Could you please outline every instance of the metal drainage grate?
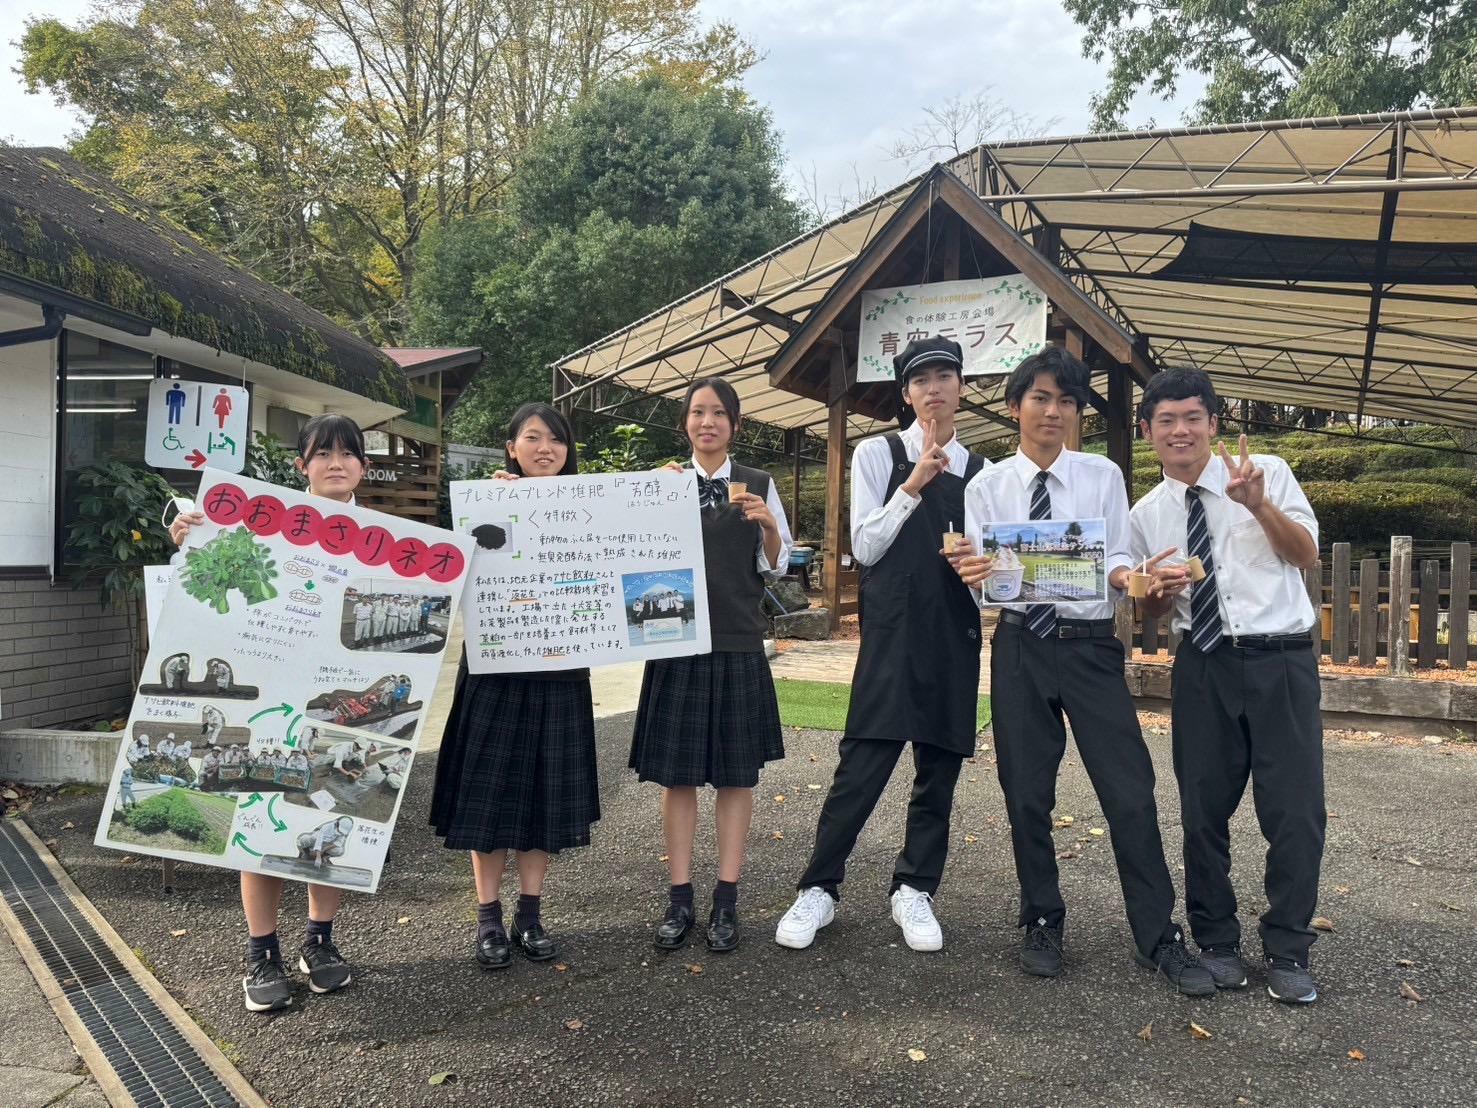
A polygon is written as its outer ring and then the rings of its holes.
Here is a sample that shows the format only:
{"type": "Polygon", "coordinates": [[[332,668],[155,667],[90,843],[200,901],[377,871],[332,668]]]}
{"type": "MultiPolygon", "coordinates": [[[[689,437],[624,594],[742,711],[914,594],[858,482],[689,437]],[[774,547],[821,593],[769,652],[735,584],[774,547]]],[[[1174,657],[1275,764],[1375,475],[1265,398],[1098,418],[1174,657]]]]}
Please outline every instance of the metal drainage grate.
{"type": "Polygon", "coordinates": [[[68,1001],[129,1094],[140,1108],[184,1108],[188,1106],[240,1106],[240,1101],[231,1094],[170,1019],[119,960],[47,868],[30,844],[8,825],[0,824],[0,892],[57,982],[68,1001]]]}

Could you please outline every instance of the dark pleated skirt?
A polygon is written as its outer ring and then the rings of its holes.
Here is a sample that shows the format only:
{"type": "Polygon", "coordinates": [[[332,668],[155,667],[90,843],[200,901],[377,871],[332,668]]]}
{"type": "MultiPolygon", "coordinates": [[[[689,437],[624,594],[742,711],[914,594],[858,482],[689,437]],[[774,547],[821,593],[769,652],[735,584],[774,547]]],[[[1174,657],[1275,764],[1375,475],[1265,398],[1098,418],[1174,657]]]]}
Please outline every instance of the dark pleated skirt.
{"type": "Polygon", "coordinates": [[[430,821],[447,848],[459,850],[540,850],[552,853],[589,844],[591,825],[601,817],[590,679],[552,680],[500,674],[472,674],[462,671],[440,750],[430,821]]]}
{"type": "Polygon", "coordinates": [[[754,787],[764,763],[785,757],[775,690],[769,664],[762,651],[746,652],[721,652],[648,662],[645,667],[629,764],[643,781],[655,781],[667,787],[711,785],[715,787],[754,787]]]}

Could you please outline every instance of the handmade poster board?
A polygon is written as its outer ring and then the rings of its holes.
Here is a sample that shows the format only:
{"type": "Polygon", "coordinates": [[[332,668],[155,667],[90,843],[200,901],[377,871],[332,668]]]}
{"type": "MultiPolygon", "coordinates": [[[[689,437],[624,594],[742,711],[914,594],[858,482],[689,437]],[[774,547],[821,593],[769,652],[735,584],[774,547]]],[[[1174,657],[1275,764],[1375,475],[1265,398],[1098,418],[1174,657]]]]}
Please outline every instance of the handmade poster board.
{"type": "Polygon", "coordinates": [[[435,688],[451,619],[460,599],[473,544],[470,538],[235,475],[206,470],[196,501],[208,521],[192,530],[181,562],[167,580],[142,677],[94,841],[104,847],[366,891],[376,890],[403,788],[435,688]],[[371,614],[364,629],[357,613],[367,602],[371,614]]]}
{"type": "Polygon", "coordinates": [[[1045,603],[1066,604],[1107,600],[1105,520],[1100,518],[1072,520],[991,521],[973,539],[977,551],[995,557],[994,567],[980,590],[981,607],[1045,603]]]}
{"type": "Polygon", "coordinates": [[[706,653],[711,649],[698,491],[694,472],[654,472],[451,482],[452,526],[476,543],[462,611],[469,670],[476,673],[558,670],[706,653]]]}

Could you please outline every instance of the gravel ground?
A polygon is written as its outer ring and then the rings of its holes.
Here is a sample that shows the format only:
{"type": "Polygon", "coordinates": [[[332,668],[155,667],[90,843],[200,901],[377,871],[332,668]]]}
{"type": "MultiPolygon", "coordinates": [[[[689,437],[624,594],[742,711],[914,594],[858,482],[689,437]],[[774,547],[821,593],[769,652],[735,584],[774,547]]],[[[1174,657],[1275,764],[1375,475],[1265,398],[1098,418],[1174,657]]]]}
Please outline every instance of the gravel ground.
{"type": "MultiPolygon", "coordinates": [[[[1015,890],[1002,802],[987,747],[961,776],[951,856],[938,906],[948,946],[932,956],[908,951],[890,920],[885,895],[911,778],[899,771],[858,847],[836,922],[804,953],[774,945],[773,923],[789,904],[835,759],[835,734],[787,732],[788,758],[763,774],[741,903],[746,942],[735,955],[712,956],[700,942],[673,956],[652,949],[649,930],[665,904],[656,787],[639,785],[624,768],[630,716],[600,721],[604,817],[592,848],[557,859],[545,891],[545,923],[562,944],[560,961],[483,974],[471,960],[475,902],[466,857],[443,850],[425,825],[433,766],[417,765],[381,894],[351,897],[335,936],[357,969],[354,987],[331,997],[313,997],[299,981],[292,1009],[265,1017],[243,1011],[239,980],[244,931],[231,873],[181,865],[172,895],[159,890],[159,866],[91,846],[100,797],[55,797],[27,815],[98,907],[273,1105],[546,1105],[829,1104],[1434,1106],[1468,1104],[1477,1081],[1477,1010],[1470,956],[1477,888],[1473,872],[1471,799],[1477,786],[1477,751],[1462,747],[1331,742],[1327,750],[1331,816],[1320,911],[1334,926],[1313,951],[1324,1000],[1305,1011],[1272,1004],[1254,974],[1250,991],[1199,1000],[1180,998],[1132,964],[1121,902],[1101,813],[1075,760],[1063,767],[1057,813],[1074,819],[1057,833],[1068,911],[1068,974],[1054,982],[1023,977],[1014,966],[1015,890]],[[1402,999],[1404,981],[1424,999],[1402,999]]],[[[1263,848],[1248,801],[1235,821],[1235,866],[1253,955],[1263,848]]],[[[1168,850],[1179,856],[1167,736],[1151,732],[1168,850]]],[[[714,865],[710,830],[699,841],[699,911],[705,914],[714,865]]],[[[296,936],[306,911],[300,886],[288,885],[282,934],[296,936]]]]}

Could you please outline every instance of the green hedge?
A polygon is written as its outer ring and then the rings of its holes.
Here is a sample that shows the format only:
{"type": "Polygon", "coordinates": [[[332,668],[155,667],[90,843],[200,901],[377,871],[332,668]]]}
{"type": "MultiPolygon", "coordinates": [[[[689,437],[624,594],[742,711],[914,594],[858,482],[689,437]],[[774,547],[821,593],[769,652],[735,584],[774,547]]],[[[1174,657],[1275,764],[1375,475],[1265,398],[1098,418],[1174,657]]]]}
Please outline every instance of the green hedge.
{"type": "Polygon", "coordinates": [[[137,831],[146,834],[156,834],[167,830],[191,841],[206,843],[214,837],[207,823],[186,795],[172,790],[148,799],[130,809],[126,815],[126,822],[137,831]]]}
{"type": "Polygon", "coordinates": [[[1477,507],[1470,497],[1455,489],[1397,481],[1362,481],[1355,483],[1316,481],[1302,484],[1320,524],[1320,546],[1342,541],[1361,546],[1385,544],[1392,534],[1411,535],[1424,540],[1445,541],[1466,541],[1477,535],[1477,507]]]}
{"type": "Polygon", "coordinates": [[[1469,496],[1477,496],[1477,470],[1454,466],[1447,466],[1389,472],[1370,471],[1355,480],[1361,485],[1372,481],[1377,482],[1432,485],[1455,490],[1469,496]]]}

